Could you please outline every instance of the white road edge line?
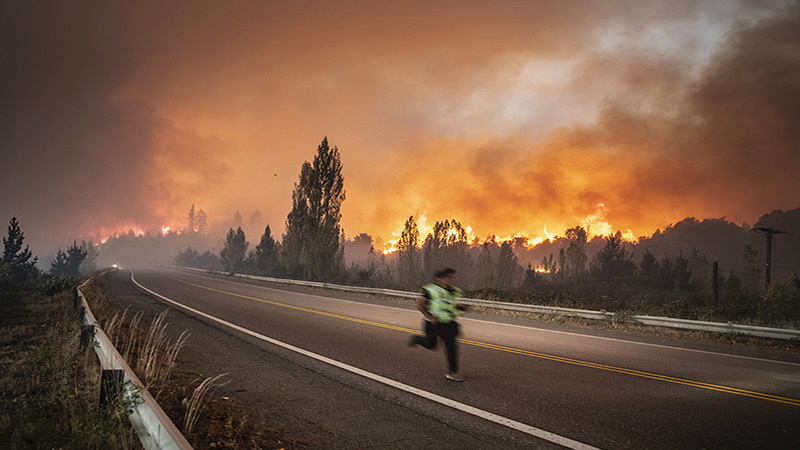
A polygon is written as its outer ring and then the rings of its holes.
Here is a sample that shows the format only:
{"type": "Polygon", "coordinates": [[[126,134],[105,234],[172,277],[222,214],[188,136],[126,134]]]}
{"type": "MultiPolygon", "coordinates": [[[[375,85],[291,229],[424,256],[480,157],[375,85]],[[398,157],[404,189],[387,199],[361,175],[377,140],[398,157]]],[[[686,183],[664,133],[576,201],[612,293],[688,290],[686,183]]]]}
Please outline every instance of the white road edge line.
{"type": "Polygon", "coordinates": [[[601,450],[597,448],[544,430],[455,401],[367,371],[323,356],[263,335],[203,312],[187,306],[168,298],[145,287],[136,281],[132,270],[130,270],[132,282],[143,290],[163,300],[196,314],[259,339],[361,376],[452,408],[533,436],[574,450],[601,450]]]}

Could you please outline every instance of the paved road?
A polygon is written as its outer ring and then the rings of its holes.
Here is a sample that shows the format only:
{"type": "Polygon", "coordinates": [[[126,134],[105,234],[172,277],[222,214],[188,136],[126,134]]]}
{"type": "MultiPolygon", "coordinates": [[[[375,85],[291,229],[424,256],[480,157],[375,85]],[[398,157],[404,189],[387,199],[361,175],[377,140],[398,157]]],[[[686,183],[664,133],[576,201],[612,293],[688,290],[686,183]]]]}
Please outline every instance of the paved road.
{"type": "MultiPolygon", "coordinates": [[[[694,345],[683,342],[656,342],[651,338],[603,332],[546,327],[536,322],[501,323],[489,317],[462,318],[461,358],[465,383],[445,381],[446,362],[442,351],[432,352],[406,346],[410,334],[420,328],[420,315],[410,305],[307,290],[171,269],[134,270],[136,283],[161,296],[156,301],[174,308],[172,323],[179,316],[193,319],[183,321],[197,342],[207,343],[193,350],[194,356],[230,373],[233,386],[246,386],[243,397],[288,416],[299,414],[314,427],[328,431],[330,440],[320,441],[319,448],[578,448],[631,449],[795,448],[800,439],[800,358],[797,354],[751,350],[733,356],[727,346],[694,345]],[[168,299],[193,310],[184,310],[168,299]]],[[[129,282],[129,272],[119,271],[115,280],[129,282]]],[[[142,297],[131,295],[122,301],[143,302],[142,297]]]]}

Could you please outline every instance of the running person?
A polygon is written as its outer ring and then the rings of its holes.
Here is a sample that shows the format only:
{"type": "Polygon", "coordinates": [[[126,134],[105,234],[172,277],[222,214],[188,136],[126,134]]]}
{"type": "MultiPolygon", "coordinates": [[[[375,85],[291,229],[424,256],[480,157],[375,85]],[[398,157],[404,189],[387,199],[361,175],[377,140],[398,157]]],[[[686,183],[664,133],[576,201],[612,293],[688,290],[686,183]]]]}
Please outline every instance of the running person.
{"type": "Polygon", "coordinates": [[[448,365],[448,371],[446,378],[453,381],[464,381],[459,372],[456,338],[459,334],[459,325],[454,319],[462,314],[467,308],[463,305],[458,305],[458,299],[463,297],[463,292],[453,285],[456,271],[451,268],[445,268],[434,273],[434,282],[423,287],[422,295],[417,301],[417,307],[424,317],[424,336],[413,336],[410,341],[410,346],[419,345],[430,350],[435,350],[439,337],[443,340],[446,348],[448,365]]]}

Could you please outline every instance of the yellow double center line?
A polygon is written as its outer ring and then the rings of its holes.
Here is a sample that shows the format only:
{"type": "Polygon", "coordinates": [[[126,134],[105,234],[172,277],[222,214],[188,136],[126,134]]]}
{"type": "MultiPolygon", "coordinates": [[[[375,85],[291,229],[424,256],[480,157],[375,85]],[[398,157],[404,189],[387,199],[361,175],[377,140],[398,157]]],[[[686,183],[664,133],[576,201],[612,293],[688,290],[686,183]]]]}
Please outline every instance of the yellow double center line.
{"type": "MultiPolygon", "coordinates": [[[[482,342],[465,339],[459,339],[458,341],[468,345],[548,360],[585,367],[672,383],[765,400],[796,406],[800,406],[800,399],[796,399],[696,381],[613,366],[574,359],[482,342]]],[[[280,307],[348,321],[407,333],[422,334],[420,331],[404,327],[397,326],[314,309],[291,305],[217,289],[193,283],[168,276],[172,280],[202,289],[280,307]]]]}

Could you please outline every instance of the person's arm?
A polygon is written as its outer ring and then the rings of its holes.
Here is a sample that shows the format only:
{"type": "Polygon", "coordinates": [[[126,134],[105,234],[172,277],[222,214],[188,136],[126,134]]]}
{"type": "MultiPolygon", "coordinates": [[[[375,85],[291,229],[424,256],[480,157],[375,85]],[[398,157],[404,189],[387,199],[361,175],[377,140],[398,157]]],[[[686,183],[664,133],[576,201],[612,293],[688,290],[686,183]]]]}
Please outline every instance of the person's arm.
{"type": "Polygon", "coordinates": [[[416,304],[417,308],[430,322],[434,324],[438,323],[438,318],[432,315],[428,309],[427,306],[428,299],[421,295],[417,300],[416,304]]]}

